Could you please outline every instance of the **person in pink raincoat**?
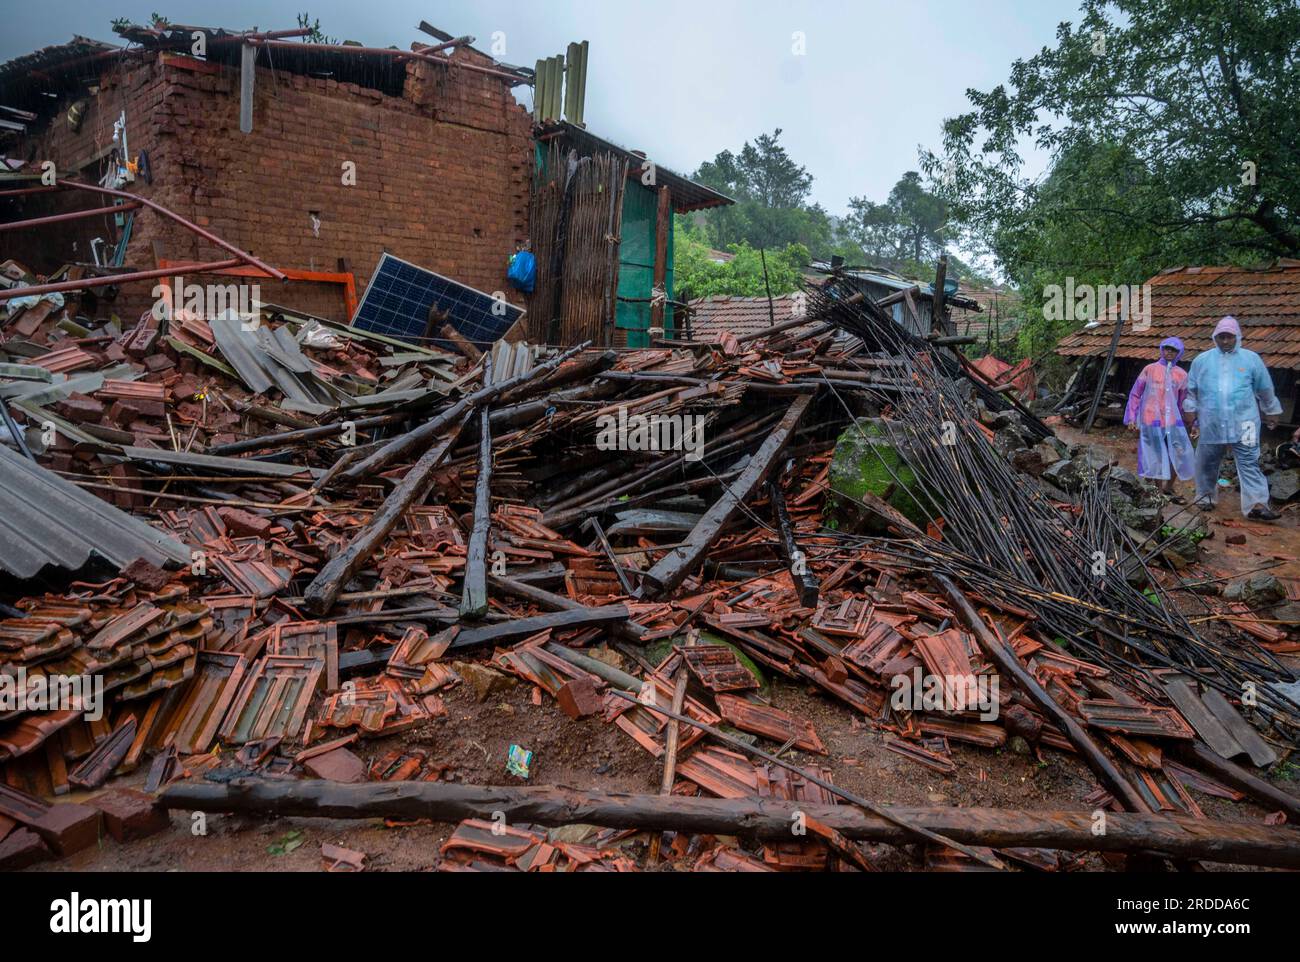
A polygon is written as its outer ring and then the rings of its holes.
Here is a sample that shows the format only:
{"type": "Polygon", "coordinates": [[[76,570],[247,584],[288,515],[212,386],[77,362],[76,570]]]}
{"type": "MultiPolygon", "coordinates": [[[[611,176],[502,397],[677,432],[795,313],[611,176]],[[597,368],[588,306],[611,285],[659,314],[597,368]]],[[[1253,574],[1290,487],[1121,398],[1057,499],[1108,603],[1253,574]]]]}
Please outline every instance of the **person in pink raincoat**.
{"type": "MultiPolygon", "coordinates": [[[[1174,473],[1181,480],[1189,480],[1195,477],[1194,451],[1182,414],[1189,374],[1177,365],[1184,352],[1183,342],[1171,336],[1160,344],[1160,359],[1143,369],[1133,387],[1126,408],[1124,423],[1138,435],[1138,473],[1140,477],[1161,481],[1161,491],[1168,495],[1174,495],[1174,473]]],[[[1172,497],[1176,503],[1186,503],[1183,497],[1172,497]]]]}

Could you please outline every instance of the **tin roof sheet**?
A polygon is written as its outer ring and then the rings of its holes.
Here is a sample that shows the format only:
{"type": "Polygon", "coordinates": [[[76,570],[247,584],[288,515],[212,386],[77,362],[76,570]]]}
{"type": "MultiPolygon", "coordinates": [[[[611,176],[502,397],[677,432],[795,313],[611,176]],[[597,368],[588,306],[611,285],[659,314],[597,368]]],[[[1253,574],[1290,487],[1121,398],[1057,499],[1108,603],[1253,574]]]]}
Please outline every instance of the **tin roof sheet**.
{"type": "Polygon", "coordinates": [[[0,513],[0,570],[20,578],[31,578],[49,565],[75,571],[86,564],[93,553],[120,568],[142,558],[159,567],[168,561],[189,563],[189,549],[163,532],[122,511],[6,447],[0,445],[0,485],[4,509],[0,513]]]}

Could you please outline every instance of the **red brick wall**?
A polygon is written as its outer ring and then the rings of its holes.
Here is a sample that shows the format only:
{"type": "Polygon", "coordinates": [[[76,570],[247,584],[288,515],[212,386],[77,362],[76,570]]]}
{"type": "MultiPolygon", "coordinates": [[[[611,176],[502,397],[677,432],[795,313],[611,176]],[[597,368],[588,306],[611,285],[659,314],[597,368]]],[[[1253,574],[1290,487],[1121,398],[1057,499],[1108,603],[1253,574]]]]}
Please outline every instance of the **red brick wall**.
{"type": "MultiPolygon", "coordinates": [[[[256,76],[253,132],[239,132],[239,70],[224,67],[213,73],[150,62],[117,77],[106,77],[77,136],[72,135],[60,115],[40,137],[39,153],[67,163],[90,156],[111,139],[113,117],[125,105],[132,153],[148,150],[155,182],[127,188],[162,204],[274,266],[337,272],[341,260],[356,274],[359,297],[383,250],[488,292],[503,290],[514,303],[523,302],[506,284],[506,263],[516,244],[527,238],[528,167],[532,156],[531,121],[503,81],[477,73],[412,62],[402,98],[350,84],[259,68],[256,76]],[[356,186],[342,184],[344,161],[356,163],[356,186]],[[319,231],[312,231],[311,212],[319,212],[319,231]]],[[[153,268],[155,257],[216,260],[226,255],[181,227],[149,214],[138,217],[127,260],[132,267],[153,268]]],[[[260,281],[263,299],[338,319],[346,319],[340,288],[317,284],[282,284],[260,281]]],[[[140,283],[124,293],[122,308],[148,305],[149,291],[140,283]]],[[[467,51],[457,54],[483,64],[487,60],[467,51]]],[[[0,249],[19,257],[19,249],[7,242],[0,249]]]]}

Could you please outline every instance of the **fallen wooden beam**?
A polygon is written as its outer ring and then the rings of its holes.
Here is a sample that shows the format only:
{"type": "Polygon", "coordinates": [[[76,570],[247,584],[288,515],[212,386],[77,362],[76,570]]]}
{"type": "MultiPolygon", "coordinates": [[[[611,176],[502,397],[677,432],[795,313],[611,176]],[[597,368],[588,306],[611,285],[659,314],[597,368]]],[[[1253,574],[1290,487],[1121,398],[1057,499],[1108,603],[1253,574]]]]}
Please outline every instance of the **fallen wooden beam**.
{"type": "Polygon", "coordinates": [[[1056,702],[1020,662],[1012,650],[992,633],[966,597],[947,577],[936,572],[935,580],[947,596],[954,610],[974,635],[980,647],[1000,671],[1014,680],[1036,706],[1061,730],[1102,784],[1129,812],[1149,812],[1149,807],[1109,757],[1105,755],[1079,723],[1056,702]]]}
{"type": "Polygon", "coordinates": [[[479,390],[459,400],[429,421],[390,441],[368,457],[352,465],[337,477],[340,482],[355,484],[385,467],[397,458],[429,442],[470,411],[519,386],[538,379],[554,370],[566,360],[585,349],[591,342],[584,342],[531,369],[522,375],[483,387],[479,390]]]}
{"type": "Polygon", "coordinates": [[[747,500],[774,464],[811,403],[811,397],[804,395],[795,399],[772,431],[736,479],[702,517],[684,541],[661,558],[644,577],[641,591],[644,597],[655,597],[675,589],[702,559],[742,503],[747,500]]]}
{"type": "Polygon", "coordinates": [[[807,557],[798,546],[782,488],[777,480],[768,483],[769,497],[780,536],[784,556],[790,567],[792,580],[799,593],[800,603],[804,608],[817,608],[819,594],[819,582],[809,569],[807,557]]]}
{"type": "Polygon", "coordinates": [[[464,422],[463,417],[445,437],[427,451],[402,479],[359,533],[321,569],[304,593],[304,606],[308,612],[320,616],[328,612],[347,583],[381,545],[389,533],[410,507],[424,497],[432,482],[433,470],[456,441],[464,422]]]}
{"type": "Polygon", "coordinates": [[[1233,762],[1221,757],[1198,741],[1170,744],[1169,749],[1170,753],[1187,765],[1203,772],[1226,785],[1243,792],[1262,805],[1284,811],[1292,822],[1300,822],[1300,799],[1284,792],[1233,762]]]}
{"type": "Polygon", "coordinates": [[[440,336],[449,342],[460,353],[472,362],[477,362],[482,355],[481,351],[450,324],[444,324],[439,332],[440,336]]]}
{"type": "Polygon", "coordinates": [[[291,446],[341,436],[344,432],[344,424],[350,424],[353,429],[359,431],[408,419],[411,415],[403,413],[393,413],[350,421],[343,421],[321,426],[315,426],[251,438],[213,447],[204,453],[211,455],[228,456],[251,451],[291,446]]]}
{"type": "MultiPolygon", "coordinates": [[[[479,410],[479,453],[472,527],[466,555],[460,612],[463,617],[479,619],[487,612],[488,604],[486,574],[488,538],[491,520],[492,439],[489,408],[484,404],[479,410]]],[[[484,381],[491,381],[491,356],[485,358],[484,381]]]]}
{"type": "MultiPolygon", "coordinates": [[[[244,778],[223,784],[196,780],[175,782],[162,790],[161,805],[181,811],[252,813],[262,816],[454,821],[466,818],[491,819],[500,812],[508,824],[531,823],[552,826],[586,824],[641,830],[788,839],[799,812],[853,840],[899,845],[915,842],[917,836],[894,822],[849,805],[822,805],[763,798],[720,799],[673,796],[610,794],[545,787],[480,786],[443,782],[387,782],[348,784],[325,781],[244,778]]],[[[1074,851],[1119,852],[1154,851],[1171,858],[1284,868],[1300,868],[1300,829],[1147,814],[1107,813],[1104,833],[1096,833],[1092,813],[945,807],[891,807],[894,818],[965,844],[999,848],[1047,848],[1074,851]]]]}
{"type": "Polygon", "coordinates": [[[617,604],[593,608],[583,607],[552,612],[546,614],[511,620],[461,631],[451,645],[453,649],[467,648],[485,644],[519,640],[549,629],[560,629],[613,623],[627,620],[630,613],[624,605],[617,604]]]}
{"type": "MultiPolygon", "coordinates": [[[[947,846],[986,866],[998,870],[1006,868],[999,860],[969,847],[953,839],[908,822],[898,817],[886,806],[879,805],[777,755],[771,754],[743,739],[687,716],[656,704],[643,704],[644,709],[703,731],[714,739],[740,751],[792,772],[809,782],[822,788],[831,794],[896,824],[911,834],[914,841],[923,841],[947,846]]],[[[639,700],[626,692],[611,690],[610,695],[640,704],[639,700]]]]}
{"type": "MultiPolygon", "coordinates": [[[[489,583],[509,594],[531,601],[551,610],[575,610],[585,608],[582,604],[563,595],[556,594],[532,584],[504,576],[489,575],[489,583]]],[[[613,625],[611,630],[615,634],[632,642],[643,643],[646,629],[636,622],[626,621],[613,625]]]]}

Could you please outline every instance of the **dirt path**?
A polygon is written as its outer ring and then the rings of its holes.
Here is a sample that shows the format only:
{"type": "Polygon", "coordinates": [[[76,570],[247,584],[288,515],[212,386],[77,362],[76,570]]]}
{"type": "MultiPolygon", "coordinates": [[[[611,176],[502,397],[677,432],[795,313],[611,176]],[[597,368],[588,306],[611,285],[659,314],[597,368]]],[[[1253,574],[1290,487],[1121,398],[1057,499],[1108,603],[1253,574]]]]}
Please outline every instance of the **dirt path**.
{"type": "MultiPolygon", "coordinates": [[[[1247,521],[1241,516],[1239,495],[1235,487],[1226,491],[1210,516],[1211,537],[1201,543],[1207,564],[1236,576],[1267,565],[1278,564],[1268,569],[1292,588],[1291,597],[1300,596],[1294,589],[1300,585],[1300,504],[1275,505],[1283,517],[1272,524],[1247,521]],[[1225,538],[1235,534],[1244,534],[1247,541],[1242,545],[1228,545],[1225,538]]],[[[1136,440],[1123,428],[1095,429],[1088,435],[1067,426],[1057,426],[1057,434],[1068,443],[1086,443],[1106,449],[1125,468],[1136,472],[1136,440]]],[[[1191,500],[1194,493],[1194,483],[1178,482],[1176,492],[1191,500]]],[[[1181,521],[1190,518],[1199,508],[1190,506],[1181,521]]]]}

